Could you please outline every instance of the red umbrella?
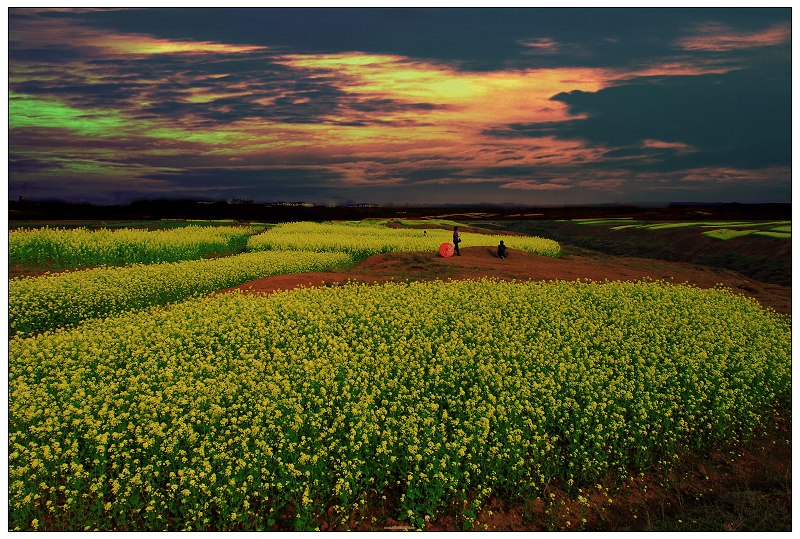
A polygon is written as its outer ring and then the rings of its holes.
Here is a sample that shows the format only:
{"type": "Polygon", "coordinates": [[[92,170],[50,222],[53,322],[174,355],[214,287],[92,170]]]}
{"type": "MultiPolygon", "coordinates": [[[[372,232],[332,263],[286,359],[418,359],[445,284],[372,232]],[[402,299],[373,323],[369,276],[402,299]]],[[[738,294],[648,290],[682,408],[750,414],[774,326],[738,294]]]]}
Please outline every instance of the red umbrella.
{"type": "Polygon", "coordinates": [[[451,257],[454,253],[454,246],[450,243],[444,242],[439,247],[439,254],[443,257],[451,257]]]}

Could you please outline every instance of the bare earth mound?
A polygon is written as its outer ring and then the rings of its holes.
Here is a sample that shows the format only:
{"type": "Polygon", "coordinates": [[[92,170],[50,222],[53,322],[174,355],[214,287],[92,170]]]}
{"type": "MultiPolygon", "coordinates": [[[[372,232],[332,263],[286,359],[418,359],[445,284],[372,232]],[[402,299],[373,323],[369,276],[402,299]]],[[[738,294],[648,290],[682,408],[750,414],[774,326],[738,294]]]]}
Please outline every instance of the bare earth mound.
{"type": "Polygon", "coordinates": [[[670,281],[677,284],[688,283],[701,288],[710,288],[722,285],[737,293],[755,298],[762,305],[784,314],[791,314],[791,287],[757,282],[733,271],[711,268],[687,263],[641,258],[611,256],[587,251],[588,256],[569,254],[556,259],[510,249],[510,257],[503,260],[496,258],[494,247],[466,247],[461,249],[462,256],[445,258],[433,253],[393,253],[374,255],[342,272],[301,273],[267,277],[246,283],[228,290],[240,289],[247,292],[265,293],[305,286],[317,286],[343,283],[349,280],[366,283],[410,280],[495,278],[505,280],[531,280],[535,281],[588,279],[593,281],[614,280],[634,281],[645,278],[670,281]]]}

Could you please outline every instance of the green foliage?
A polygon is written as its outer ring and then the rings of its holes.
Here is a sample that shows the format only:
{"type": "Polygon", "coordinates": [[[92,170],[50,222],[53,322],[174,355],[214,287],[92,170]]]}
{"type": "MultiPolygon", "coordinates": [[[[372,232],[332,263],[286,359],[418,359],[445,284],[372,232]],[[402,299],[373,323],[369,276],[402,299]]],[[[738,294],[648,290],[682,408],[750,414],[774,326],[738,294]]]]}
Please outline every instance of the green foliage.
{"type": "Polygon", "coordinates": [[[611,224],[623,226],[631,226],[635,224],[639,224],[644,221],[636,220],[629,218],[608,218],[606,219],[578,219],[570,220],[568,221],[576,224],[587,225],[602,225],[611,224]]]}
{"type": "Polygon", "coordinates": [[[752,234],[759,236],[762,236],[775,238],[780,239],[791,239],[791,232],[769,231],[756,231],[752,234]]]}
{"type": "Polygon", "coordinates": [[[791,398],[791,329],[789,319],[731,292],[657,283],[513,283],[494,281],[463,281],[303,289],[266,296],[226,294],[85,323],[77,328],[9,341],[8,477],[9,529],[264,530],[288,514],[297,529],[311,529],[321,514],[346,516],[373,493],[397,492],[398,517],[418,525],[452,503],[462,503],[466,525],[487,497],[539,495],[553,477],[572,490],[601,478],[674,463],[687,448],[719,447],[745,438],[791,398]]]}
{"type": "Polygon", "coordinates": [[[704,232],[702,233],[709,237],[722,240],[727,240],[738,237],[749,235],[758,231],[754,230],[734,230],[721,228],[704,232]]]}
{"type": "Polygon", "coordinates": [[[615,224],[608,229],[616,231],[631,229],[638,229],[655,231],[682,228],[687,228],[712,229],[701,232],[707,236],[715,239],[726,240],[751,234],[782,239],[791,239],[791,223],[787,221],[773,221],[769,222],[749,221],[686,221],[651,223],[622,219],[578,219],[567,221],[581,225],[604,225],[615,224]],[[746,227],[748,230],[738,230],[746,227]]]}

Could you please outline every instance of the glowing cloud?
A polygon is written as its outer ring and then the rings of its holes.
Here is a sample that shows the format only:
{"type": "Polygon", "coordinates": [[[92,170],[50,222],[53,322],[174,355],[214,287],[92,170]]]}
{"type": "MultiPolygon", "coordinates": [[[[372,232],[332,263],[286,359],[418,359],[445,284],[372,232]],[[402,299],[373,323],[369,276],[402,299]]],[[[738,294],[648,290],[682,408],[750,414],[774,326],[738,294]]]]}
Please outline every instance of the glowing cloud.
{"type": "Polygon", "coordinates": [[[757,32],[738,32],[726,25],[717,23],[704,25],[698,28],[696,35],[681,38],[676,41],[676,46],[682,50],[691,51],[707,51],[720,52],[760,47],[780,45],[788,42],[791,37],[791,26],[787,24],[779,24],[757,32]]]}
{"type": "Polygon", "coordinates": [[[532,180],[521,180],[505,183],[499,186],[502,189],[510,189],[528,191],[553,191],[573,188],[573,186],[562,180],[552,180],[543,182],[532,180]]]}
{"type": "Polygon", "coordinates": [[[390,55],[367,55],[356,52],[336,55],[287,55],[276,60],[293,68],[312,71],[316,76],[326,77],[342,89],[363,98],[391,99],[403,103],[429,103],[431,107],[382,116],[386,120],[395,120],[402,117],[436,125],[460,126],[458,137],[462,137],[465,131],[478,131],[484,126],[519,121],[560,121],[566,118],[566,107],[550,101],[551,97],[566,88],[595,91],[603,87],[610,76],[609,71],[600,69],[566,68],[497,71],[480,73],[459,71],[450,66],[390,55]]]}
{"type": "MultiPolygon", "coordinates": [[[[85,26],[71,20],[47,19],[46,31],[42,31],[42,20],[37,17],[30,17],[15,22],[10,28],[9,35],[10,48],[19,47],[22,43],[26,47],[62,47],[66,44],[73,48],[86,50],[101,55],[203,54],[208,53],[244,53],[263,50],[267,47],[186,40],[173,40],[154,37],[146,34],[114,32],[85,26]]],[[[34,11],[28,13],[33,14],[40,12],[34,11]]]]}
{"type": "Polygon", "coordinates": [[[657,140],[651,139],[647,139],[643,141],[643,148],[672,149],[680,151],[691,151],[692,149],[690,145],[684,143],[676,142],[668,142],[657,140]]]}
{"type": "Polygon", "coordinates": [[[545,37],[543,38],[536,38],[525,40],[519,40],[518,43],[527,49],[523,54],[555,54],[559,52],[561,46],[554,39],[545,37]]]}

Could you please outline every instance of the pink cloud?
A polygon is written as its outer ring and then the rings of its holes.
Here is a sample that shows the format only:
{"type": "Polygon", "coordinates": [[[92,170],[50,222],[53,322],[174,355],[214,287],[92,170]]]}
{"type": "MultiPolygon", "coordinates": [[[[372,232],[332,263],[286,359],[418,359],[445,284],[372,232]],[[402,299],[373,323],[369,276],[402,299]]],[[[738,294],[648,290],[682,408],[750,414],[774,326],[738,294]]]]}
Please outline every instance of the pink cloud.
{"type": "Polygon", "coordinates": [[[747,170],[719,167],[707,167],[693,169],[689,171],[680,178],[682,182],[714,184],[712,183],[728,183],[751,182],[770,181],[777,177],[786,176],[789,174],[786,170],[780,167],[774,167],[758,170],[747,170]]]}
{"type": "Polygon", "coordinates": [[[662,141],[654,139],[646,139],[643,144],[644,149],[645,148],[672,149],[684,152],[692,150],[692,147],[684,143],[676,142],[670,142],[662,141]]]}
{"type": "Polygon", "coordinates": [[[567,189],[571,188],[573,186],[563,183],[563,179],[559,179],[542,183],[531,180],[520,180],[506,183],[499,186],[500,188],[505,189],[532,191],[547,191],[567,189]],[[562,180],[561,183],[557,180],[562,180]]]}
{"type": "Polygon", "coordinates": [[[791,26],[787,24],[779,24],[758,32],[739,32],[725,25],[715,23],[701,26],[695,35],[678,39],[675,43],[677,47],[683,50],[720,52],[758,47],[779,45],[788,42],[791,37],[791,26]]]}
{"type": "Polygon", "coordinates": [[[21,13],[33,14],[38,16],[27,20],[15,21],[10,28],[9,44],[24,43],[28,47],[57,47],[65,45],[90,51],[96,56],[142,56],[159,54],[247,53],[268,50],[263,46],[232,44],[204,41],[194,41],[186,39],[166,39],[139,33],[127,33],[89,27],[74,21],[49,18],[45,20],[38,17],[47,11],[20,9],[21,13]],[[46,31],[41,30],[46,21],[46,31]]]}
{"type": "Polygon", "coordinates": [[[558,42],[550,38],[537,38],[525,40],[519,40],[518,43],[528,49],[525,54],[554,54],[558,52],[560,48],[558,42]]]}

